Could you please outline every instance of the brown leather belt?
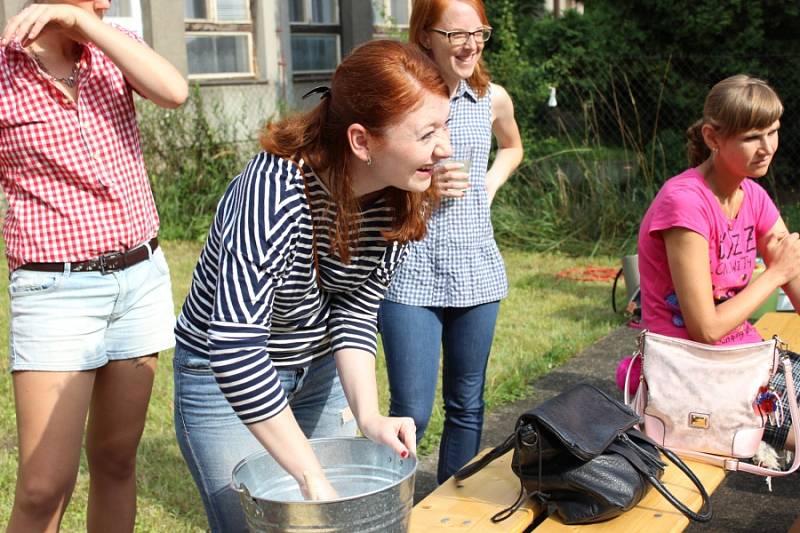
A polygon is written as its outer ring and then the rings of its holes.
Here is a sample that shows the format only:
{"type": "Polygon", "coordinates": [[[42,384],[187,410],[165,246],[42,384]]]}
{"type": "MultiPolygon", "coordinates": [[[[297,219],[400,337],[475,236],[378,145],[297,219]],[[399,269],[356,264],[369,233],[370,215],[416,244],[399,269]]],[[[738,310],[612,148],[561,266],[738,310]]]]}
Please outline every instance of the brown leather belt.
{"type": "Polygon", "coordinates": [[[66,265],[70,265],[70,272],[100,272],[105,274],[125,269],[149,258],[151,254],[158,246],[158,238],[154,237],[148,243],[124,252],[114,252],[88,260],[68,263],[48,262],[35,262],[23,264],[20,269],[49,272],[64,272],[66,265]]]}

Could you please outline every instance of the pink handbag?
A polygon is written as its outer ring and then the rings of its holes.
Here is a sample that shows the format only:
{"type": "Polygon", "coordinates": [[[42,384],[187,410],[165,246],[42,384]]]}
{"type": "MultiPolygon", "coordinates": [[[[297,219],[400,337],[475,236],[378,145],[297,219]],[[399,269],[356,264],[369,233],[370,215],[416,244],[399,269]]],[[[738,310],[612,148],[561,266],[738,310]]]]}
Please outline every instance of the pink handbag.
{"type": "MultiPolygon", "coordinates": [[[[781,364],[784,368],[791,417],[780,417],[783,424],[800,421],[790,359],[781,355],[782,343],[777,339],[748,344],[721,347],[655,334],[645,330],[640,334],[638,351],[630,365],[625,384],[625,402],[644,418],[644,432],[656,442],[687,458],[716,465],[732,471],[738,470],[766,476],[782,476],[790,474],[800,467],[800,454],[795,453],[792,467],[786,471],[768,469],[738,460],[755,456],[762,438],[765,422],[770,413],[765,412],[764,389],[781,364]],[[643,364],[639,387],[632,401],[629,397],[630,370],[636,357],[641,357],[643,364]]],[[[800,443],[800,423],[792,423],[796,443],[800,443]]]]}

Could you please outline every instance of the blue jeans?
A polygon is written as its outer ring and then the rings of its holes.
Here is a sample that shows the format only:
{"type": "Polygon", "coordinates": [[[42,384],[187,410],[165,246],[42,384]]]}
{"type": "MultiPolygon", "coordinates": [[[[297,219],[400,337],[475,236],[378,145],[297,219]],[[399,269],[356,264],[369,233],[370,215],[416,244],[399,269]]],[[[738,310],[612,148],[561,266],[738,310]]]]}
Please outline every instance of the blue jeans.
{"type": "MultiPolygon", "coordinates": [[[[179,342],[176,347],[173,364],[175,389],[174,418],[177,439],[182,453],[201,495],[212,532],[247,532],[247,528],[238,495],[231,486],[233,468],[243,459],[252,454],[264,450],[262,446],[237,416],[216,383],[207,358],[194,352],[179,342]]],[[[314,360],[304,368],[278,369],[281,385],[288,396],[293,414],[307,438],[343,436],[355,436],[357,427],[351,414],[339,380],[333,355],[314,360]]]]}
{"type": "Polygon", "coordinates": [[[383,300],[379,314],[379,324],[387,366],[391,394],[390,416],[412,416],[417,427],[417,440],[421,439],[429,422],[435,396],[438,373],[440,345],[443,349],[442,389],[445,413],[445,422],[440,444],[437,480],[441,484],[472,458],[479,449],[484,413],[483,393],[486,369],[492,343],[499,306],[499,301],[465,308],[418,307],[383,300]]]}

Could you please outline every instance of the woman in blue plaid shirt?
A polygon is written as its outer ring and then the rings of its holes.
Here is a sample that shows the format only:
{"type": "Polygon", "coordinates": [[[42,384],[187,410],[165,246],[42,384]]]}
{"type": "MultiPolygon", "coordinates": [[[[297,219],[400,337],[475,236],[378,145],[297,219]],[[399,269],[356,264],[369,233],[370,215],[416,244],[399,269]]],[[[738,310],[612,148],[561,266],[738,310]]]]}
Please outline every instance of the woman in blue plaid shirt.
{"type": "Polygon", "coordinates": [[[410,254],[395,276],[380,310],[380,325],[390,381],[392,415],[414,417],[419,441],[429,421],[436,390],[440,345],[443,349],[443,389],[445,421],[439,453],[438,482],[443,482],[477,453],[480,440],[484,412],[483,391],[486,371],[500,300],[507,295],[507,281],[503,261],[493,237],[489,207],[496,192],[522,160],[523,150],[511,99],[503,88],[491,82],[480,56],[491,33],[482,0],[414,0],[410,24],[410,40],[425,49],[439,67],[451,94],[449,127],[455,160],[470,160],[470,166],[454,162],[446,164],[436,178],[443,203],[430,220],[426,239],[411,244],[410,254]],[[492,165],[487,169],[493,134],[499,146],[492,165]]]}

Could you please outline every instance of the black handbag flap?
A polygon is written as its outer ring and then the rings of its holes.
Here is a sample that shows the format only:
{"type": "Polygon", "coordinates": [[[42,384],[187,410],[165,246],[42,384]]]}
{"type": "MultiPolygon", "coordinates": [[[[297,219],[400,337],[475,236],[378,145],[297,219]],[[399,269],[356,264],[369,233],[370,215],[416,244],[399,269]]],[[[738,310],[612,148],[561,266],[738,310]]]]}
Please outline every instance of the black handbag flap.
{"type": "Polygon", "coordinates": [[[612,398],[602,391],[590,384],[582,383],[546,401],[520,416],[519,425],[532,424],[545,428],[565,445],[573,455],[583,460],[589,460],[601,454],[622,433],[639,423],[639,416],[624,404],[612,398]]]}

